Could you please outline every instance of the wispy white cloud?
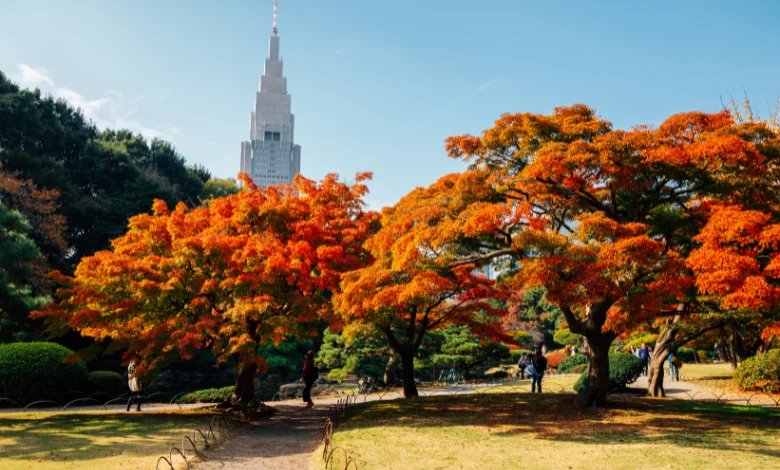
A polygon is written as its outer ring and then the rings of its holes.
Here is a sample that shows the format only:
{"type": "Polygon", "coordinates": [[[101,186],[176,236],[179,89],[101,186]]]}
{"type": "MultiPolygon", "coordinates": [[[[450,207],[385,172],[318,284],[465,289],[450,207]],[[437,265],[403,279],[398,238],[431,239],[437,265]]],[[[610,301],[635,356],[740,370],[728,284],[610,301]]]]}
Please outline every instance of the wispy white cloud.
{"type": "Polygon", "coordinates": [[[32,67],[26,64],[18,64],[17,67],[20,75],[17,78],[18,82],[24,87],[35,87],[43,85],[54,86],[54,81],[50,78],[49,73],[46,69],[32,67]]]}
{"type": "Polygon", "coordinates": [[[96,117],[99,110],[105,106],[109,100],[109,97],[104,97],[90,100],[74,90],[66,87],[56,87],[53,91],[54,96],[65,100],[72,104],[72,105],[81,109],[85,116],[92,118],[96,117]]]}
{"type": "Polygon", "coordinates": [[[144,99],[144,95],[127,96],[116,90],[108,90],[104,96],[96,98],[88,98],[74,89],[57,84],[48,70],[26,64],[17,64],[18,75],[14,77],[22,87],[36,87],[56,98],[63,99],[81,110],[85,117],[91,120],[100,128],[127,129],[141,134],[147,138],[162,138],[171,140],[171,136],[180,133],[180,128],[171,125],[168,132],[145,125],[138,120],[137,115],[144,99]]]}
{"type": "Polygon", "coordinates": [[[481,93],[490,88],[498,83],[502,80],[502,76],[497,76],[481,84],[474,89],[475,94],[476,93],[481,93]]]}

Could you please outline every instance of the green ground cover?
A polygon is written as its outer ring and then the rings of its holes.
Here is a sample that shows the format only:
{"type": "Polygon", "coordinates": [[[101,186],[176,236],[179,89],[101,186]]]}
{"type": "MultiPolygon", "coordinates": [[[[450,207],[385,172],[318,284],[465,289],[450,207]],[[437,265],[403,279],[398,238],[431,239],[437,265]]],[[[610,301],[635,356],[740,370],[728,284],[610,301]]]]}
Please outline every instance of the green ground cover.
{"type": "Polygon", "coordinates": [[[702,385],[717,390],[739,392],[733,380],[734,371],[729,363],[685,363],[680,370],[680,379],[702,385]]]}
{"type": "Polygon", "coordinates": [[[0,414],[0,469],[7,470],[35,469],[40,470],[99,468],[108,470],[121,469],[152,469],[160,455],[166,454],[172,445],[180,446],[182,437],[186,434],[191,434],[195,427],[202,427],[212,413],[204,411],[194,411],[129,413],[101,412],[48,413],[40,412],[0,414]]]}
{"type": "MultiPolygon", "coordinates": [[[[535,468],[594,469],[780,468],[780,411],[764,408],[715,405],[687,401],[655,400],[628,396],[613,397],[613,407],[607,410],[579,409],[575,395],[569,393],[536,395],[512,392],[506,388],[493,392],[455,396],[431,396],[418,399],[368,403],[356,406],[349,411],[346,420],[334,433],[334,445],[361,462],[360,469],[418,469],[535,468]]],[[[320,453],[312,456],[312,468],[321,468],[320,453]]]]}

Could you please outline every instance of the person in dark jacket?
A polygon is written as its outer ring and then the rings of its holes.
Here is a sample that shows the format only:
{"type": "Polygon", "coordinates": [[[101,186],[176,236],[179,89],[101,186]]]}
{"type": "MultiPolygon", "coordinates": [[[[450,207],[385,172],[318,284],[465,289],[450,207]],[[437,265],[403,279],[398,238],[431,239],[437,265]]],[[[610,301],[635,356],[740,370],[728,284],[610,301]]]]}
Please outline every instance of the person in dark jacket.
{"type": "Polygon", "coordinates": [[[543,354],[541,349],[539,347],[532,359],[532,363],[537,373],[532,377],[532,393],[542,393],[542,379],[547,366],[548,361],[543,354]]]}
{"type": "Polygon", "coordinates": [[[313,407],[313,402],[311,398],[311,391],[314,383],[318,377],[318,371],[314,363],[314,355],[313,351],[308,351],[304,359],[302,378],[304,383],[303,396],[303,401],[307,403],[306,408],[310,408],[313,407]]]}

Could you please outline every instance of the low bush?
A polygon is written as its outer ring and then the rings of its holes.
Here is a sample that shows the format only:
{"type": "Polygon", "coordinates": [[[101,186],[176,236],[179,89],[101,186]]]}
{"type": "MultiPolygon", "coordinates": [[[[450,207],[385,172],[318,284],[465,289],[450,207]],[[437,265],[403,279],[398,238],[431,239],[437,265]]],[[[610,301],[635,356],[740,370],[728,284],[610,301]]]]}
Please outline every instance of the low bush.
{"type": "Polygon", "coordinates": [[[90,385],[90,389],[95,392],[102,392],[115,397],[129,391],[126,381],[122,375],[114,371],[103,371],[99,370],[90,372],[89,371],[88,378],[90,385]]]}
{"type": "Polygon", "coordinates": [[[780,349],[773,349],[764,354],[760,353],[742,362],[738,367],[734,376],[734,380],[741,389],[745,390],[771,392],[780,392],[780,349]]]}
{"type": "Polygon", "coordinates": [[[230,397],[234,389],[234,386],[227,386],[220,388],[211,388],[194,391],[181,396],[177,399],[177,403],[212,403],[221,402],[230,397]]]}
{"type": "Polygon", "coordinates": [[[557,369],[564,359],[565,360],[568,356],[566,350],[560,348],[559,350],[548,352],[545,356],[548,362],[547,363],[548,368],[552,368],[557,369]]]}
{"type": "Polygon", "coordinates": [[[490,379],[503,379],[509,377],[510,373],[504,368],[499,366],[489,369],[484,373],[484,377],[490,379]]]}
{"type": "Polygon", "coordinates": [[[658,336],[659,335],[651,333],[645,333],[647,334],[636,335],[629,338],[622,346],[624,350],[628,350],[632,347],[636,349],[640,347],[644,343],[649,346],[654,347],[658,336]]]}
{"type": "Polygon", "coordinates": [[[72,359],[73,351],[58,344],[46,342],[31,342],[29,343],[13,343],[0,345],[0,397],[9,398],[23,404],[40,400],[60,401],[61,395],[65,392],[76,390],[84,391],[88,386],[87,369],[82,362],[72,359]]]}
{"type": "MultiPolygon", "coordinates": [[[[609,388],[611,392],[621,391],[629,384],[634,382],[642,373],[644,366],[643,362],[631,354],[623,353],[610,353],[609,358],[610,369],[609,372],[609,388]]],[[[575,392],[582,393],[587,391],[589,371],[587,367],[574,385],[575,392]]]]}
{"type": "MultiPolygon", "coordinates": [[[[574,369],[581,365],[586,365],[590,362],[587,356],[583,354],[576,354],[571,356],[570,356],[561,361],[557,369],[558,372],[563,374],[566,373],[571,373],[575,372],[574,369]]],[[[584,368],[579,368],[580,373],[584,368]]]]}
{"type": "Polygon", "coordinates": [[[715,353],[710,351],[704,350],[696,350],[696,354],[699,362],[706,362],[715,359],[717,359],[717,355],[713,354],[715,353]]]}
{"type": "Polygon", "coordinates": [[[580,344],[582,337],[581,335],[571,332],[568,328],[564,328],[554,332],[553,339],[555,342],[563,346],[576,345],[580,344]]]}
{"type": "Polygon", "coordinates": [[[679,348],[676,355],[679,359],[685,363],[690,363],[697,362],[696,351],[692,348],[679,348]]]}
{"type": "Polygon", "coordinates": [[[338,382],[342,382],[347,375],[349,375],[348,371],[343,368],[336,368],[329,371],[326,376],[330,380],[338,382]]]}
{"type": "Polygon", "coordinates": [[[513,364],[517,364],[522,354],[532,354],[534,353],[530,350],[524,349],[516,349],[514,350],[510,350],[509,352],[510,356],[510,360],[511,360],[513,364]]]}

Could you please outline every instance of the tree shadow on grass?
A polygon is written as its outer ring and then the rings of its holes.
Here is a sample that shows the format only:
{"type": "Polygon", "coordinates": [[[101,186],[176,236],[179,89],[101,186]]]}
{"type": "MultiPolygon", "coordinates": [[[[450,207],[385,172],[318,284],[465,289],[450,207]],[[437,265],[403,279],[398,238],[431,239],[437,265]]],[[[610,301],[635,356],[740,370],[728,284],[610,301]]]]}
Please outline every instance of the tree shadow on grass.
{"type": "Polygon", "coordinates": [[[178,432],[185,428],[191,433],[194,428],[203,425],[209,415],[160,413],[96,414],[63,414],[39,416],[32,414],[21,416],[0,416],[0,437],[3,441],[0,451],[0,459],[8,458],[53,461],[79,461],[110,457],[122,454],[128,457],[162,453],[167,450],[164,443],[179,441],[185,432],[178,432]]]}
{"type": "Polygon", "coordinates": [[[578,406],[577,396],[572,394],[535,395],[519,393],[504,393],[450,397],[428,397],[411,401],[407,400],[361,405],[350,412],[345,428],[356,429],[380,426],[444,427],[449,426],[487,426],[494,436],[525,435],[537,439],[589,444],[632,445],[640,442],[681,447],[695,447],[714,450],[732,450],[780,458],[780,448],[771,436],[780,436],[780,410],[675,400],[657,400],[628,396],[614,397],[609,409],[583,409],[578,406]]]}

